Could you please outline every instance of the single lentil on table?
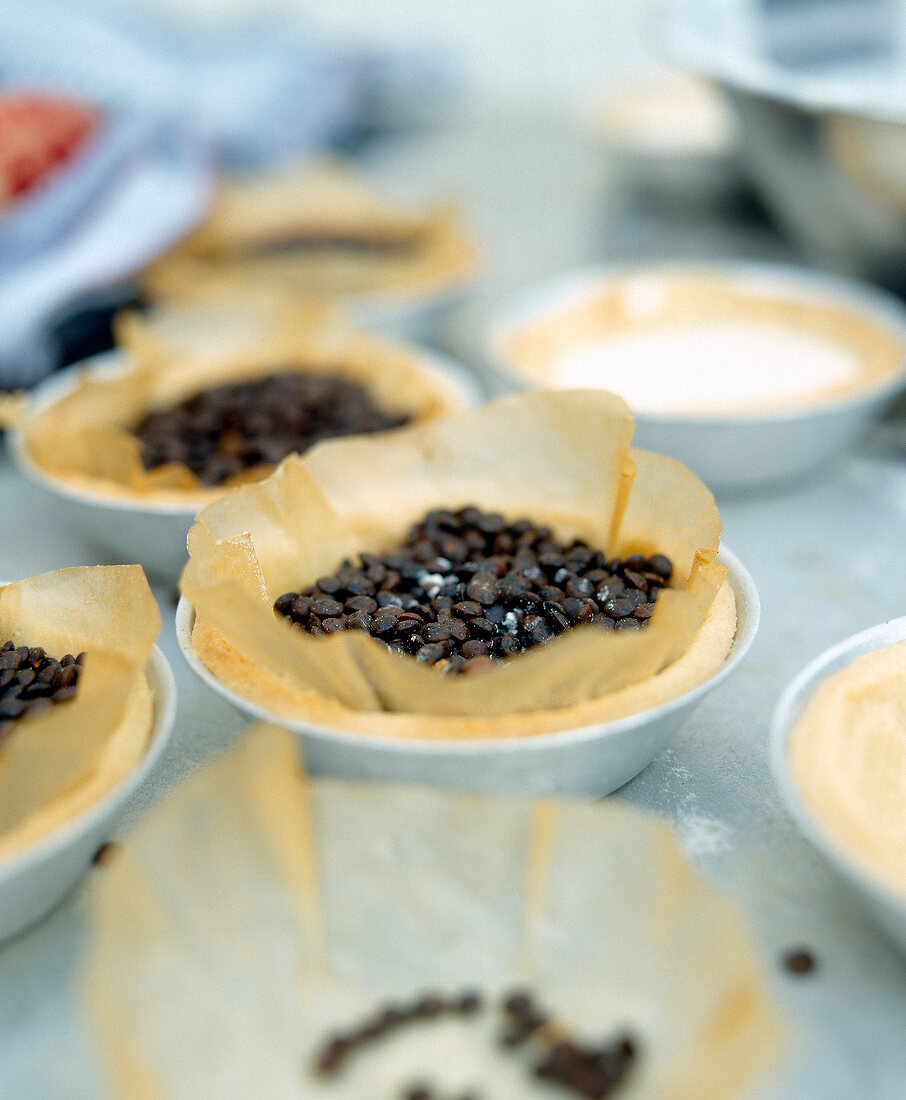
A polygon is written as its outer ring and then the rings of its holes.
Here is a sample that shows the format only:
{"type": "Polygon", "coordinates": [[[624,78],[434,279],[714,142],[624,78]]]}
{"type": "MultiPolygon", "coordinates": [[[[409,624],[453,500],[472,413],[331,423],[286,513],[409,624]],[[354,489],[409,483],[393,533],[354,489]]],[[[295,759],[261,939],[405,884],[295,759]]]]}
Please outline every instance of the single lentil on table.
{"type": "Polygon", "coordinates": [[[578,540],[562,545],[548,528],[526,519],[508,522],[500,515],[469,506],[456,511],[440,509],[429,512],[399,546],[379,554],[361,552],[357,565],[345,560],[337,572],[295,592],[286,592],[276,600],[274,610],[313,635],[359,628],[394,650],[453,673],[528,650],[575,625],[591,623],[604,630],[636,630],[645,626],[653,613],[658,593],[669,583],[673,564],[662,554],[609,559],[604,552],[578,540]]]}
{"type": "Polygon", "coordinates": [[[787,972],[799,976],[810,974],[816,969],[816,960],[812,952],[806,948],[796,948],[785,951],[782,957],[782,964],[787,972]]]}

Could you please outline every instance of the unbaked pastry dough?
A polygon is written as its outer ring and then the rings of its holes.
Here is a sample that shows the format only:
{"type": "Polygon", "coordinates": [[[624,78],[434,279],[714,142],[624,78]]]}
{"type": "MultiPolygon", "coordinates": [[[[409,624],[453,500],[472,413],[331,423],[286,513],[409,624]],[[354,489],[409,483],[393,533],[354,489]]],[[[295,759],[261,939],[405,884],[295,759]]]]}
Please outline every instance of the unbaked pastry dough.
{"type": "Polygon", "coordinates": [[[856,658],[852,663],[823,681],[807,704],[795,726],[788,744],[789,763],[796,788],[822,828],[849,856],[901,894],[906,895],[906,641],[856,658]]]}

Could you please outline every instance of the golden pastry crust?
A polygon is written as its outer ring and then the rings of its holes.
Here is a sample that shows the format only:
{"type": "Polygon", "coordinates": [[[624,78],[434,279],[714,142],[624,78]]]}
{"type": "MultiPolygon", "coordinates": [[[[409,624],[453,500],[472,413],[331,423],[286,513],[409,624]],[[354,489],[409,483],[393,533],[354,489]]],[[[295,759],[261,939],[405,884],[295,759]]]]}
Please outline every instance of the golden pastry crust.
{"type": "Polygon", "coordinates": [[[201,768],[138,822],[103,875],[94,876],[85,895],[87,941],[78,967],[79,991],[115,1096],[259,1095],[349,1100],[400,1095],[401,1083],[437,1080],[450,1096],[470,1091],[507,1100],[557,1096],[548,1083],[531,1078],[529,1061],[500,1049],[496,1003],[515,987],[534,992],[556,1027],[594,1041],[627,1032],[638,1041],[639,1058],[617,1094],[648,1100],[729,1100],[753,1094],[785,1053],[791,1027],[775,1007],[756,945],[730,902],[692,869],[667,825],[621,799],[537,801],[306,777],[300,769],[297,738],[276,726],[255,725],[232,752],[201,768]],[[479,990],[489,1009],[469,1021],[448,1019],[354,1054],[335,1075],[309,1073],[329,1037],[374,1017],[376,1005],[406,1003],[425,990],[479,990]],[[217,838],[230,860],[212,858],[211,837],[217,838]]]}
{"type": "Polygon", "coordinates": [[[330,731],[403,740],[437,741],[523,738],[594,726],[650,710],[696,688],[718,672],[732,647],[737,624],[735,595],[729,582],[724,582],[692,644],[677,660],[653,676],[603,696],[567,707],[482,716],[375,712],[356,710],[304,691],[301,687],[252,663],[209,624],[197,618],[192,631],[192,647],[196,655],[224,685],[271,714],[330,731]]]}
{"type": "Polygon", "coordinates": [[[190,558],[180,585],[204,626],[215,630],[253,666],[351,711],[405,715],[432,714],[475,718],[557,710],[596,699],[652,677],[674,662],[691,644],[727,574],[715,560],[721,523],[712,494],[677,461],[628,447],[633,423],[624,402],[600,391],[539,391],[510,396],[459,416],[389,434],[381,440],[362,438],[323,443],[301,459],[291,455],[265,482],[240,488],[202,511],[188,535],[190,558]],[[403,532],[432,508],[468,505],[547,525],[559,540],[579,538],[614,555],[663,553],[673,562],[673,576],[645,630],[607,632],[579,624],[549,642],[468,676],[446,676],[421,662],[389,652],[380,641],[359,631],[337,631],[321,638],[296,629],[272,610],[275,599],[334,570],[340,561],[395,545],[403,532]]]}

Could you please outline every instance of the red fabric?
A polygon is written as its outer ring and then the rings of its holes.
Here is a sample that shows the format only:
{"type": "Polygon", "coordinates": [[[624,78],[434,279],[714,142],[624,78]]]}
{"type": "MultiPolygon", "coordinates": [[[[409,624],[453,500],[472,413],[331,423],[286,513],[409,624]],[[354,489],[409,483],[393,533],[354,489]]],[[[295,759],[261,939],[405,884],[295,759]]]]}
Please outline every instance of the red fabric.
{"type": "Polygon", "coordinates": [[[13,199],[26,193],[42,179],[73,156],[95,130],[98,120],[97,112],[80,103],[38,95],[0,96],[0,208],[13,199]]]}

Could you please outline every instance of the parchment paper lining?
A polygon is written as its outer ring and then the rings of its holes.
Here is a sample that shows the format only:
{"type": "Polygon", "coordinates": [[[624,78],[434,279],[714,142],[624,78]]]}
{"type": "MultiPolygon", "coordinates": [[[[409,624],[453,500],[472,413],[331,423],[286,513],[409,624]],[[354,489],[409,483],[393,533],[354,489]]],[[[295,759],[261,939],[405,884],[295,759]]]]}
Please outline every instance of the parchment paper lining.
{"type": "MultiPolygon", "coordinates": [[[[170,407],[210,386],[259,379],[282,369],[308,373],[334,373],[364,385],[381,408],[390,413],[406,413],[416,422],[460,410],[463,400],[454,385],[421,365],[417,351],[372,335],[322,321],[320,311],[299,310],[282,325],[252,346],[195,348],[175,355],[169,343],[136,318],[124,318],[120,326],[132,365],[111,376],[99,378],[86,374],[72,392],[36,413],[8,406],[9,417],[22,433],[28,457],[46,474],[63,481],[107,494],[143,500],[171,500],[198,507],[222,494],[223,487],[205,488],[184,463],[171,463],[147,471],[141,461],[139,440],[130,432],[149,411],[170,407]]],[[[225,481],[224,487],[260,479],[274,469],[262,464],[225,481]]]]}
{"type": "Polygon", "coordinates": [[[395,739],[434,740],[471,740],[521,738],[596,726],[651,709],[696,688],[720,670],[731,648],[736,630],[736,605],[732,586],[725,580],[692,644],[680,657],[654,676],[604,695],[566,707],[501,714],[468,716],[355,710],[303,691],[299,686],[269,672],[240,655],[224,637],[205,624],[196,625],[192,635],[193,649],[211,671],[236,691],[271,714],[305,722],[320,729],[395,739]]]}
{"type": "Polygon", "coordinates": [[[426,1077],[453,1094],[469,1086],[499,1100],[560,1096],[560,1092],[530,1078],[518,1056],[500,1051],[492,1010],[473,1024],[431,1024],[372,1046],[327,1084],[310,1077],[307,1068],[326,1033],[364,1019],[382,998],[407,999],[432,987],[451,993],[473,986],[492,996],[516,983],[536,989],[542,1002],[589,1041],[628,1026],[637,1036],[643,1054],[622,1096],[672,1100],[739,1097],[775,1062],[783,1040],[753,948],[731,906],[687,867],[667,826],[618,801],[537,803],[333,781],[308,782],[299,772],[293,736],[272,727],[257,727],[236,752],[191,779],[126,836],[114,861],[95,877],[86,905],[89,946],[82,970],[82,984],[117,1095],[320,1097],[353,1100],[399,1096],[402,1085],[426,1077]]]}
{"type": "Polygon", "coordinates": [[[324,298],[346,295],[385,296],[390,300],[444,290],[470,278],[478,267],[478,250],[463,228],[458,210],[450,202],[422,211],[385,199],[337,162],[297,166],[229,181],[223,187],[203,225],[147,269],[142,280],[143,291],[154,299],[178,298],[184,293],[194,294],[198,287],[230,281],[237,287],[268,287],[324,298]],[[399,251],[292,248],[256,254],[256,246],[289,241],[298,236],[327,239],[348,236],[376,242],[404,242],[412,246],[399,251]]]}
{"type": "Polygon", "coordinates": [[[656,674],[689,648],[727,571],[715,562],[721,523],[712,495],[684,466],[670,459],[628,449],[633,424],[623,401],[599,390],[519,393],[457,417],[385,435],[380,442],[363,438],[333,441],[314,448],[305,458],[290,457],[265,481],[229,494],[202,511],[188,536],[190,558],[180,586],[195,608],[197,625],[214,629],[247,661],[311,693],[354,710],[459,715],[490,715],[560,708],[601,696],[656,674]],[[675,563],[671,588],[662,592],[648,628],[635,632],[606,634],[593,626],[573,628],[548,643],[472,676],[445,676],[411,659],[392,654],[377,640],[352,630],[317,638],[295,628],[271,609],[275,599],[335,570],[343,559],[393,545],[430,507],[460,507],[468,504],[550,525],[560,539],[580,537],[611,555],[663,552],[675,563]]]}

